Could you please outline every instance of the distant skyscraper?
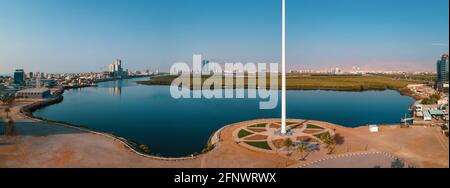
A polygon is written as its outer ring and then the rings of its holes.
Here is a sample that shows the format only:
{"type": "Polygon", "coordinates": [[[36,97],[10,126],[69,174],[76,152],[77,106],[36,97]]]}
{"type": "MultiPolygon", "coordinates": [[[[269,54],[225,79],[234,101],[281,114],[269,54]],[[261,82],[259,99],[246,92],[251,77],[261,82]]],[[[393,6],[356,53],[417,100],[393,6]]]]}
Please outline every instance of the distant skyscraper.
{"type": "Polygon", "coordinates": [[[25,73],[23,69],[17,69],[14,73],[14,83],[17,85],[21,85],[21,86],[25,85],[25,73]]]}
{"type": "Polygon", "coordinates": [[[447,54],[443,54],[440,60],[437,61],[437,81],[440,83],[448,83],[449,81],[449,55],[447,54]]]}
{"type": "Polygon", "coordinates": [[[202,56],[200,55],[193,55],[193,71],[192,69],[193,74],[201,74],[202,72],[202,56]]]}
{"type": "Polygon", "coordinates": [[[122,62],[121,59],[117,58],[115,61],[116,66],[117,65],[121,65],[122,62]]]}
{"type": "Polygon", "coordinates": [[[122,65],[121,67],[122,63],[121,59],[116,59],[114,64],[115,66],[115,67],[114,71],[118,72],[122,72],[123,70],[122,69],[122,65]]]}
{"type": "Polygon", "coordinates": [[[210,61],[208,60],[202,60],[202,66],[203,74],[210,74],[211,72],[209,69],[209,65],[210,61]]]}
{"type": "Polygon", "coordinates": [[[108,71],[110,72],[114,72],[115,68],[115,65],[113,64],[109,64],[108,67],[108,71]]]}
{"type": "Polygon", "coordinates": [[[128,71],[124,71],[122,67],[122,63],[121,59],[117,58],[113,64],[108,65],[108,72],[110,72],[110,76],[116,78],[123,78],[128,77],[128,71]]]}

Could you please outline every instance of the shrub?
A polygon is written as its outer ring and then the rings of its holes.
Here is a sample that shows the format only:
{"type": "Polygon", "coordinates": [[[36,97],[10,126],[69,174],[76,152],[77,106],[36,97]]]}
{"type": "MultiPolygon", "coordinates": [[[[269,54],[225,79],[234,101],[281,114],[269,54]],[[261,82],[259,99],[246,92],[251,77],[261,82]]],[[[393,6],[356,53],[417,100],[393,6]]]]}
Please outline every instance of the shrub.
{"type": "Polygon", "coordinates": [[[440,99],[441,98],[439,94],[435,94],[431,96],[430,97],[423,100],[422,103],[423,104],[428,105],[433,104],[437,104],[437,103],[440,99]]]}
{"type": "Polygon", "coordinates": [[[144,144],[140,144],[139,146],[139,150],[140,149],[145,153],[149,154],[150,152],[150,150],[148,146],[144,144]]]}

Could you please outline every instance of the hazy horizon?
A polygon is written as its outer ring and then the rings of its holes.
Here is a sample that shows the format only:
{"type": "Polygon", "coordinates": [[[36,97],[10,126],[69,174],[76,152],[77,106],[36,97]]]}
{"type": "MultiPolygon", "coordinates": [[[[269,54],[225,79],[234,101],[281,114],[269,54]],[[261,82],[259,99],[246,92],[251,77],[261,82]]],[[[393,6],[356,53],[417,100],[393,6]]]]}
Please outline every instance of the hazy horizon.
{"type": "MultiPolygon", "coordinates": [[[[193,54],[200,54],[214,62],[262,62],[267,63],[280,62],[281,44],[281,0],[135,0],[131,1],[111,0],[14,0],[0,0],[0,74],[11,74],[15,68],[22,68],[26,71],[55,73],[74,72],[98,72],[106,69],[107,64],[113,63],[115,58],[122,58],[125,68],[132,70],[158,69],[165,71],[175,62],[191,63],[193,54]]],[[[287,59],[288,69],[308,69],[319,70],[337,67],[347,70],[356,65],[364,70],[427,71],[435,71],[435,64],[440,55],[449,51],[449,23],[448,0],[395,0],[287,0],[287,59]]]]}

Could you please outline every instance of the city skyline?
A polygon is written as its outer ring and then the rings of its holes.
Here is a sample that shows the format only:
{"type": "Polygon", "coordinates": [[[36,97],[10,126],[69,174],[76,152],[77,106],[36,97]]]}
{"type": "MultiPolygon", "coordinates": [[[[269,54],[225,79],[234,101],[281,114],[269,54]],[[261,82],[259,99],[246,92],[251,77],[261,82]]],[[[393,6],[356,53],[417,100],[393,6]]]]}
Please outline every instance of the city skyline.
{"type": "MultiPolygon", "coordinates": [[[[118,58],[123,59],[130,70],[142,70],[159,68],[167,71],[174,62],[190,62],[191,54],[202,54],[209,60],[219,62],[281,62],[280,52],[281,34],[281,4],[277,1],[268,0],[224,1],[209,1],[203,0],[189,1],[171,0],[135,1],[131,2],[117,1],[51,1],[33,1],[21,0],[12,2],[0,0],[0,23],[5,26],[0,32],[0,74],[10,73],[19,68],[34,72],[62,73],[67,72],[98,72],[108,70],[105,66],[118,58]]],[[[435,62],[443,54],[448,52],[448,1],[438,0],[430,2],[422,0],[406,1],[365,1],[343,0],[338,3],[332,0],[314,1],[287,1],[287,69],[316,70],[337,67],[348,70],[355,66],[370,70],[435,71],[435,62]]]]}

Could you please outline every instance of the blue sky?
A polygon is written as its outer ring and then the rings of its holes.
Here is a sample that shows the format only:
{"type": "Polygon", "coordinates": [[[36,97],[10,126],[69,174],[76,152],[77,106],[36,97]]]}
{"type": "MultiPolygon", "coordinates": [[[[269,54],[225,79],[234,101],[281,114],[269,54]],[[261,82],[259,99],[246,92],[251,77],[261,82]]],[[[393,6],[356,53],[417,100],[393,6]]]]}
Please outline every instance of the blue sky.
{"type": "MultiPolygon", "coordinates": [[[[173,63],[182,61],[191,62],[192,54],[199,53],[212,60],[222,62],[280,62],[281,12],[280,0],[87,0],[0,0],[0,73],[10,73],[15,68],[24,68],[28,71],[57,72],[75,72],[102,71],[119,56],[130,70],[160,68],[166,71],[173,63]]],[[[448,52],[448,0],[287,0],[288,48],[288,67],[302,69],[319,69],[336,67],[347,68],[353,66],[358,66],[369,69],[377,69],[434,70],[435,61],[441,53],[448,52]]]]}
{"type": "Polygon", "coordinates": [[[448,52],[449,32],[449,23],[448,0],[307,0],[295,1],[291,0],[288,9],[288,52],[289,62],[298,67],[325,68],[335,66],[350,68],[354,66],[375,70],[405,70],[409,71],[424,70],[434,71],[436,59],[444,52],[448,52]]]}

